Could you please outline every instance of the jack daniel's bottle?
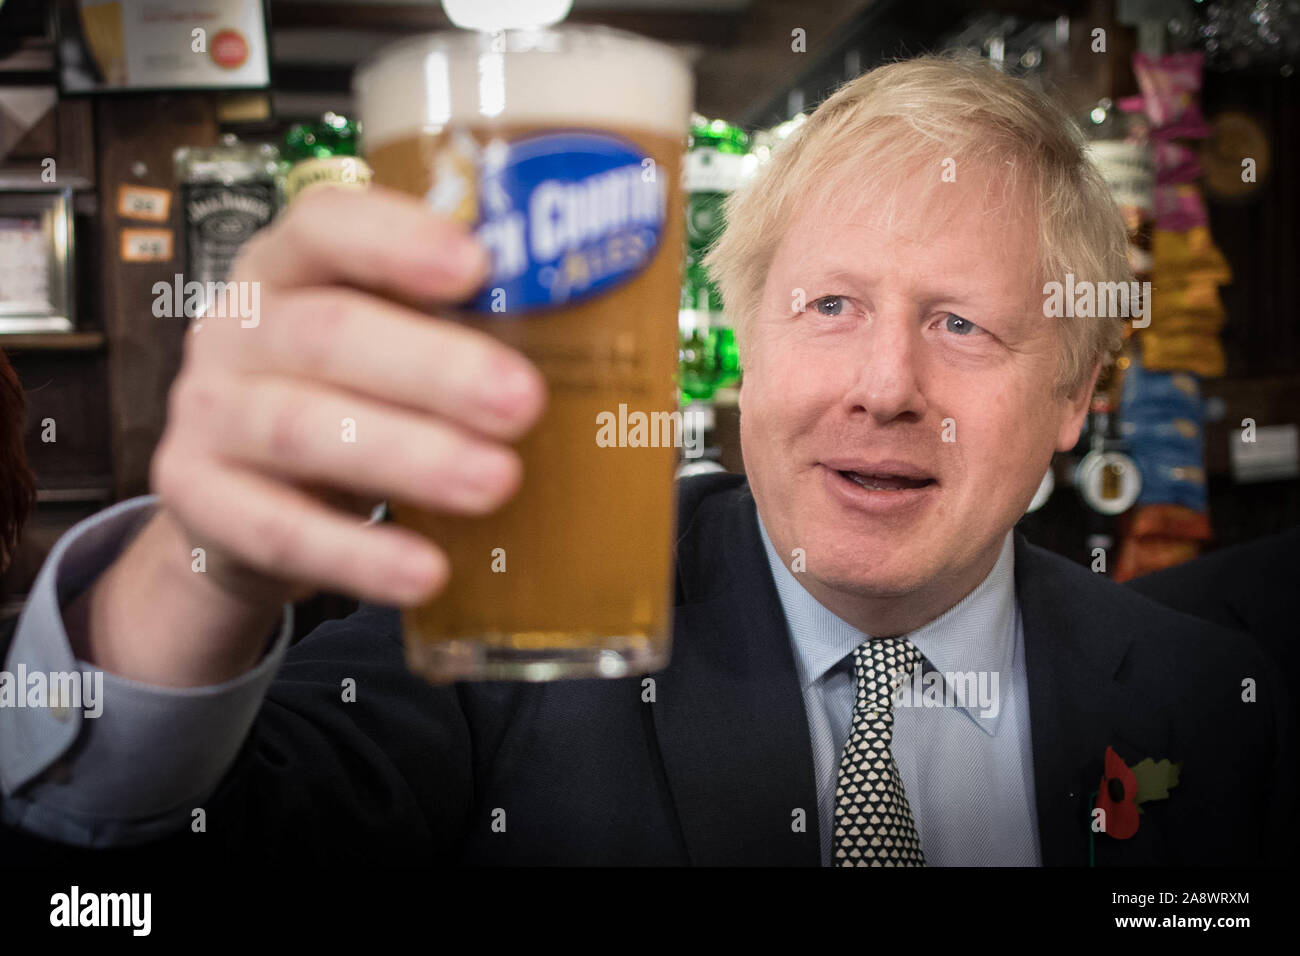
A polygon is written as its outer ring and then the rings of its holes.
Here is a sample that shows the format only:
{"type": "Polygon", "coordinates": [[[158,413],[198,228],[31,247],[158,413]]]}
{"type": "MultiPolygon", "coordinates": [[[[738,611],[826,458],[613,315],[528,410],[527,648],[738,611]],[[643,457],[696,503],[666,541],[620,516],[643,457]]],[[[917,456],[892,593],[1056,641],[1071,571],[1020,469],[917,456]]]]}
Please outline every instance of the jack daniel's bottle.
{"type": "Polygon", "coordinates": [[[173,156],[180,189],[186,262],[186,280],[204,283],[225,281],[232,263],[240,248],[256,231],[270,222],[277,208],[275,177],[278,153],[272,144],[241,144],[233,134],[226,134],[216,147],[180,147],[173,156]]]}

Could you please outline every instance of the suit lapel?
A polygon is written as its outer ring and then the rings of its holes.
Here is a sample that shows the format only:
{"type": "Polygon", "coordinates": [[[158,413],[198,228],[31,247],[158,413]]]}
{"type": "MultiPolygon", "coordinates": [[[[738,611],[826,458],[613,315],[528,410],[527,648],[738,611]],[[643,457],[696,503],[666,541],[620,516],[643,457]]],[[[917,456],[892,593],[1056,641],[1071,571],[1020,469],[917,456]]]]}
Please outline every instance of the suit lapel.
{"type": "MultiPolygon", "coordinates": [[[[1092,796],[1102,779],[1106,746],[1112,746],[1129,766],[1148,756],[1160,759],[1168,745],[1167,729],[1138,695],[1136,685],[1124,683],[1124,665],[1139,622],[1124,619],[1105,590],[1114,585],[1103,579],[1090,581],[1064,559],[1029,545],[1020,532],[1016,532],[1016,589],[1022,615],[1038,825],[1044,866],[1088,866],[1092,796]]],[[[1123,842],[1099,833],[1094,837],[1095,865],[1159,863],[1165,848],[1158,829],[1147,812],[1135,836],[1123,842]]]]}
{"type": "Polygon", "coordinates": [[[658,678],[657,701],[651,709],[665,772],[692,864],[818,865],[820,860],[816,790],[808,726],[784,614],[773,584],[758,530],[752,496],[742,487],[706,501],[679,543],[679,574],[686,592],[676,611],[671,664],[658,678]]]}
{"type": "MultiPolygon", "coordinates": [[[[650,709],[668,783],[691,863],[817,865],[821,859],[815,777],[807,720],[784,615],[766,561],[751,495],[743,484],[702,504],[679,541],[679,593],[670,666],[658,676],[657,702],[650,709]],[[803,829],[794,826],[797,812],[802,811],[803,829]]],[[[1137,682],[1126,684],[1124,664],[1140,622],[1125,618],[1110,594],[1111,581],[1091,579],[1067,560],[1032,546],[1016,531],[1016,591],[1022,617],[1038,827],[1044,866],[1088,865],[1091,798],[1101,779],[1106,747],[1111,745],[1130,767],[1143,758],[1167,756],[1169,729],[1142,699],[1137,682]]],[[[1135,836],[1123,842],[1099,833],[1094,839],[1095,865],[1143,865],[1168,861],[1157,812],[1147,812],[1135,836]]]]}

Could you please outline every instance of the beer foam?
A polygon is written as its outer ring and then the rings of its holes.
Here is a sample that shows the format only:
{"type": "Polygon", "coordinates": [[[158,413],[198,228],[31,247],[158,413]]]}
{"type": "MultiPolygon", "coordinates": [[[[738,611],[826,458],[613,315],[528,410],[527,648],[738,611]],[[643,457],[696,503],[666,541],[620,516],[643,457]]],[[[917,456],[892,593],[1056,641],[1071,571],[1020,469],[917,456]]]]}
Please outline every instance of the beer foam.
{"type": "Polygon", "coordinates": [[[436,132],[452,121],[461,126],[510,125],[566,125],[637,129],[684,138],[688,130],[693,96],[693,75],[686,61],[669,47],[615,29],[585,27],[511,31],[501,34],[450,32],[408,39],[381,50],[358,68],[353,83],[366,146],[370,150],[385,142],[421,132],[436,132]]]}

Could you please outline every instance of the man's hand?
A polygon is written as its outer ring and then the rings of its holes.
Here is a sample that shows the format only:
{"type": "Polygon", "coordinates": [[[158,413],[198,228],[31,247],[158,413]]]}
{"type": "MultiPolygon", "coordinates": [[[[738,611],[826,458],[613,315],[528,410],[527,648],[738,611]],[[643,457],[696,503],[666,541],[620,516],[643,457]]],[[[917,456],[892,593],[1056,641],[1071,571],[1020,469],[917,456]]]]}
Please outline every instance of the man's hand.
{"type": "Polygon", "coordinates": [[[259,285],[260,313],[252,318],[207,317],[190,328],[180,372],[170,391],[167,426],[152,461],[151,482],[163,505],[119,559],[64,615],[78,655],[117,674],[152,683],[179,686],[213,683],[237,675],[257,662],[282,602],[328,588],[380,603],[412,604],[441,590],[449,576],[448,560],[435,546],[404,528],[362,523],[370,505],[389,497],[437,511],[479,515],[500,507],[520,487],[521,463],[509,445],[537,420],[544,404],[544,380],[522,356],[487,336],[419,310],[463,298],[485,280],[487,256],[462,228],[434,216],[416,199],[376,187],[363,191],[318,186],[302,195],[282,218],[247,243],[229,280],[259,285]],[[193,571],[194,548],[202,548],[206,571],[193,571]]]}

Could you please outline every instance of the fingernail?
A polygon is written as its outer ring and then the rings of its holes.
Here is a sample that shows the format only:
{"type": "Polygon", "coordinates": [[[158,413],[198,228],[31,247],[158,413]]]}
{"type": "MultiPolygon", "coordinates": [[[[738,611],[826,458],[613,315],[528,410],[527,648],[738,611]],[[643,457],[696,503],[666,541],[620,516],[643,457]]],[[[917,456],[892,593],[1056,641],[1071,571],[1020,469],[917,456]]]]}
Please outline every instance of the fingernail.
{"type": "Polygon", "coordinates": [[[487,270],[487,258],[485,252],[479,244],[470,238],[458,236],[446,251],[447,270],[460,277],[469,278],[487,270]]]}
{"type": "Polygon", "coordinates": [[[417,599],[426,594],[435,581],[438,573],[438,563],[426,548],[411,548],[398,567],[394,576],[402,593],[409,599],[417,599]]]}
{"type": "Polygon", "coordinates": [[[501,476],[510,466],[508,453],[483,450],[465,455],[460,461],[459,470],[466,483],[475,488],[494,489],[501,483],[501,476]]]}
{"type": "Polygon", "coordinates": [[[507,477],[514,465],[508,452],[491,452],[483,451],[464,456],[459,463],[457,469],[464,504],[471,507],[487,507],[498,503],[507,482],[507,477]]]}
{"type": "Polygon", "coordinates": [[[490,376],[488,380],[493,383],[486,395],[487,402],[494,412],[508,421],[519,420],[521,409],[531,398],[536,389],[535,376],[530,370],[521,367],[512,361],[495,376],[490,376]]]}

